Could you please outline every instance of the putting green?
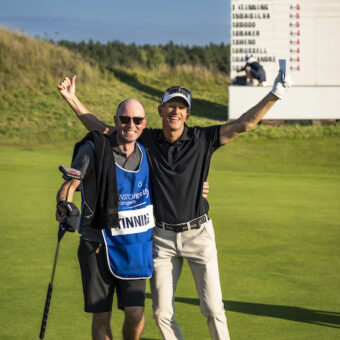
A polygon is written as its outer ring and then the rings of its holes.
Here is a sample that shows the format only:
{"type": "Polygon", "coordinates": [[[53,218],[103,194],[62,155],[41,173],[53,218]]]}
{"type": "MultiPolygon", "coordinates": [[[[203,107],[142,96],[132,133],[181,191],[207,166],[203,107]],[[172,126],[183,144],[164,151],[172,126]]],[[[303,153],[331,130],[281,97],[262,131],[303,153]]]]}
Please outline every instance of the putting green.
{"type": "MultiPolygon", "coordinates": [[[[339,289],[340,269],[340,141],[336,138],[324,138],[320,140],[280,140],[234,141],[217,152],[213,159],[209,179],[211,190],[209,197],[210,214],[214,222],[223,294],[232,339],[338,339],[340,323],[340,293],[339,289]]],[[[48,282],[50,278],[57,239],[57,224],[54,220],[55,194],[62,181],[57,167],[61,164],[69,165],[72,151],[70,147],[44,146],[31,149],[12,147],[0,147],[1,210],[0,247],[0,339],[31,339],[38,338],[48,282]]],[[[84,313],[80,277],[76,254],[78,239],[77,234],[66,234],[61,243],[51,307],[46,332],[46,339],[90,339],[90,316],[84,313]]],[[[199,309],[199,303],[189,269],[185,264],[176,295],[176,316],[181,326],[185,339],[209,339],[208,329],[199,309]]],[[[147,324],[143,335],[143,339],[161,339],[152,317],[150,293],[148,288],[146,303],[147,324]]],[[[123,314],[114,308],[112,322],[114,334],[119,340],[123,314]]]]}

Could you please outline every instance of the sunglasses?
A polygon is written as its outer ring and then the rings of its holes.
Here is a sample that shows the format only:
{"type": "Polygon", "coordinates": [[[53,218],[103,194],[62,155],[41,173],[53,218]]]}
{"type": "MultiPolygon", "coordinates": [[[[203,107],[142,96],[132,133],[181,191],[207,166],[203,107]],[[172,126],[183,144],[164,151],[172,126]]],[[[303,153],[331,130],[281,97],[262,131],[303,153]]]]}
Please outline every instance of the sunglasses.
{"type": "Polygon", "coordinates": [[[118,116],[118,118],[122,124],[126,124],[130,123],[130,122],[132,119],[135,125],[140,125],[143,121],[145,117],[133,117],[133,118],[126,116],[118,116]]]}

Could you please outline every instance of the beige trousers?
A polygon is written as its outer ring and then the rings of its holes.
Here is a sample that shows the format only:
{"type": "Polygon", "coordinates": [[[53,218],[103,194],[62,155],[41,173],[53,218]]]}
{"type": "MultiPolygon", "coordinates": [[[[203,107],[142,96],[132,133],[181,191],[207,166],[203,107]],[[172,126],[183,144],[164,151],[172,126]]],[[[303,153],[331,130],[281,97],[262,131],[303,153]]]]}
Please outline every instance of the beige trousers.
{"type": "Polygon", "coordinates": [[[223,302],[220,283],[214,231],[211,220],[202,224],[200,229],[190,230],[178,233],[155,227],[153,232],[154,252],[154,272],[150,281],[154,315],[162,336],[164,340],[183,339],[179,326],[174,316],[174,303],[176,286],[181,273],[183,262],[183,258],[187,260],[194,278],[196,288],[200,301],[200,309],[202,314],[206,317],[211,337],[213,339],[225,340],[230,339],[227,324],[223,302]]]}

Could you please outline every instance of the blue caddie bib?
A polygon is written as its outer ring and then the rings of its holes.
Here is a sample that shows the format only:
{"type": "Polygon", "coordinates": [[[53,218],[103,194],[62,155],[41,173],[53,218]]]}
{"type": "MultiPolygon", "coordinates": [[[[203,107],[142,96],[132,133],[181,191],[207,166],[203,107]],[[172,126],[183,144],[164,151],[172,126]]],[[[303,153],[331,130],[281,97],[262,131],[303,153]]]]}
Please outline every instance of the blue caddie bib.
{"type": "Polygon", "coordinates": [[[118,193],[119,197],[118,202],[119,226],[117,228],[103,229],[102,231],[106,248],[107,258],[111,273],[116,277],[122,279],[133,279],[150,278],[153,272],[152,247],[152,228],[155,226],[153,214],[153,208],[149,180],[149,167],[144,147],[138,143],[137,144],[142,153],[142,157],[138,171],[129,171],[122,168],[116,164],[116,170],[118,193]]]}

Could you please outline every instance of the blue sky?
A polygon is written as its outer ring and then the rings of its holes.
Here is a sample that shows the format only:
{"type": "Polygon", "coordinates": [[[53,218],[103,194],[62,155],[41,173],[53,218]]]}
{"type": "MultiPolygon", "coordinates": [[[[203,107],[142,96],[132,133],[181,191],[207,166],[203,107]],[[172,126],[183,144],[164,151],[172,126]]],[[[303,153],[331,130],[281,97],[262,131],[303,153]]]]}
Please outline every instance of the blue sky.
{"type": "Polygon", "coordinates": [[[126,43],[149,44],[164,44],[172,40],[175,44],[194,45],[204,45],[211,43],[230,43],[230,0],[188,0],[184,1],[174,0],[167,1],[159,0],[124,0],[120,1],[112,0],[59,0],[55,1],[49,0],[0,0],[0,26],[18,30],[22,30],[31,35],[37,35],[43,38],[51,38],[55,40],[63,39],[77,41],[93,39],[104,43],[108,41],[119,40],[126,43]]]}

